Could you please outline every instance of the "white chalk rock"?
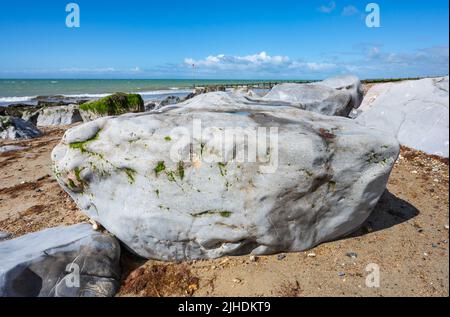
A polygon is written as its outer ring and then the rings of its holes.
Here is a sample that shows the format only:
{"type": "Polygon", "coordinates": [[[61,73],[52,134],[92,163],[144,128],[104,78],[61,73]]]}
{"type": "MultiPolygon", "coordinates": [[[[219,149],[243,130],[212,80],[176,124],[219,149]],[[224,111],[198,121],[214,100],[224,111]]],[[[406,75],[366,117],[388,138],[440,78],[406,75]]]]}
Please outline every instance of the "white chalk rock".
{"type": "Polygon", "coordinates": [[[70,105],[66,106],[60,106],[44,108],[39,111],[39,115],[37,121],[37,126],[51,126],[68,125],[83,121],[79,109],[77,105],[70,105]]]}
{"type": "Polygon", "coordinates": [[[119,286],[120,276],[119,262],[120,258],[120,245],[114,237],[93,231],[89,224],[80,224],[72,226],[52,228],[22,236],[16,239],[0,242],[0,297],[97,297],[114,296],[119,286]]]}
{"type": "Polygon", "coordinates": [[[346,116],[352,111],[352,102],[351,95],[346,91],[340,91],[323,85],[317,84],[312,85],[308,84],[299,84],[288,83],[275,86],[269,93],[265,95],[262,99],[268,101],[281,101],[290,103],[298,108],[330,116],[346,116]]]}
{"type": "Polygon", "coordinates": [[[326,86],[340,91],[345,91],[351,94],[351,100],[350,104],[352,108],[357,109],[361,105],[364,95],[362,85],[358,77],[351,75],[344,76],[340,76],[326,79],[326,80],[314,84],[326,86]]]}
{"type": "Polygon", "coordinates": [[[360,109],[362,113],[356,119],[358,123],[386,131],[397,137],[402,145],[434,155],[449,157],[449,77],[443,78],[434,78],[393,83],[377,84],[372,87],[364,99],[360,109]]]}
{"type": "Polygon", "coordinates": [[[384,190],[390,172],[399,152],[398,142],[385,133],[360,126],[350,119],[325,116],[287,106],[225,104],[229,94],[215,93],[217,106],[203,104],[197,101],[197,105],[167,107],[158,113],[130,114],[114,118],[103,118],[68,130],[60,143],[52,153],[55,174],[60,185],[66,190],[85,213],[115,235],[129,248],[143,257],[161,260],[181,260],[214,258],[252,253],[256,255],[305,250],[323,242],[338,238],[357,229],[369,216],[384,190]]]}
{"type": "Polygon", "coordinates": [[[24,120],[20,118],[5,116],[0,116],[0,139],[8,139],[12,140],[23,139],[29,139],[41,136],[41,132],[30,122],[24,120]]]}

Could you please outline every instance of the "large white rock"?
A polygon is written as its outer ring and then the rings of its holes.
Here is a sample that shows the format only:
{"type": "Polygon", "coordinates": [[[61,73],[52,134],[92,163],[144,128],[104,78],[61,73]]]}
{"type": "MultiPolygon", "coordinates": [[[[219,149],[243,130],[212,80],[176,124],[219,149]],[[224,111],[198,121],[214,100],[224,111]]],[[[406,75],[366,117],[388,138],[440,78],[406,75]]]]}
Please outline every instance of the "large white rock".
{"type": "Polygon", "coordinates": [[[349,92],[351,96],[351,100],[350,104],[352,108],[357,109],[361,105],[364,95],[363,88],[361,83],[358,77],[351,75],[346,75],[344,76],[340,76],[326,79],[323,81],[314,84],[326,86],[337,90],[349,92]]]}
{"type": "Polygon", "coordinates": [[[377,84],[370,89],[360,108],[361,113],[356,120],[360,124],[386,131],[397,137],[402,145],[431,154],[445,157],[449,157],[449,77],[434,78],[396,83],[377,84]]]}
{"type": "Polygon", "coordinates": [[[303,84],[288,83],[275,86],[269,93],[265,95],[262,99],[268,101],[281,101],[290,103],[298,108],[330,116],[347,116],[351,111],[353,109],[351,95],[345,91],[340,91],[323,85],[317,84],[312,85],[308,84],[303,84]]]}
{"type": "Polygon", "coordinates": [[[64,106],[48,107],[40,110],[39,115],[37,119],[37,126],[49,126],[70,125],[79,122],[83,121],[79,110],[78,105],[67,105],[69,106],[64,106]]]}
{"type": "Polygon", "coordinates": [[[93,231],[90,224],[79,224],[73,226],[48,229],[40,232],[33,233],[8,241],[0,242],[0,297],[76,297],[113,296],[119,287],[120,275],[119,261],[120,257],[120,245],[114,237],[93,231]]]}
{"type": "Polygon", "coordinates": [[[0,116],[0,139],[8,139],[12,140],[21,139],[28,139],[37,137],[41,136],[41,132],[30,122],[24,120],[20,118],[5,116],[0,116]]]}
{"type": "MultiPolygon", "coordinates": [[[[68,130],[52,154],[56,179],[86,214],[100,223],[132,250],[143,257],[164,260],[202,259],[251,253],[260,254],[306,250],[322,242],[338,238],[357,229],[369,216],[384,190],[390,172],[399,152],[398,142],[388,134],[358,125],[350,119],[320,115],[288,106],[226,104],[225,99],[217,98],[215,105],[205,94],[203,103],[165,107],[158,113],[133,114],[112,118],[103,118],[68,130]],[[257,156],[246,155],[255,149],[257,156]]],[[[227,94],[216,93],[211,96],[235,99],[227,94]]]]}

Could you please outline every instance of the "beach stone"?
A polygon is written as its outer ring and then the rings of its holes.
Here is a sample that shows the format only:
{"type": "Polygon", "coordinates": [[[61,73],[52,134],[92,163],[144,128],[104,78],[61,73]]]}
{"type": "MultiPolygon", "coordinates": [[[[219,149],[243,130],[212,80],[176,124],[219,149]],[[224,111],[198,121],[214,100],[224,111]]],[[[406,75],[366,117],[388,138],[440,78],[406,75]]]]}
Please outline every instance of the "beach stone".
{"type": "Polygon", "coordinates": [[[10,145],[6,145],[8,146],[0,146],[0,153],[5,153],[19,151],[27,149],[26,147],[10,145]]]}
{"type": "Polygon", "coordinates": [[[178,97],[174,96],[169,96],[162,100],[158,106],[159,107],[164,107],[164,106],[176,104],[180,102],[182,100],[178,97]]]}
{"type": "Polygon", "coordinates": [[[313,85],[305,84],[286,83],[275,86],[271,91],[262,98],[263,100],[272,101],[279,101],[288,102],[301,109],[331,116],[348,116],[353,108],[353,105],[351,95],[346,91],[341,91],[325,86],[318,84],[313,85]]]}
{"type": "Polygon", "coordinates": [[[341,237],[354,231],[367,219],[384,191],[390,172],[399,154],[399,145],[395,138],[384,132],[364,127],[347,118],[326,116],[284,105],[230,103],[225,106],[227,99],[233,102],[237,98],[225,93],[212,93],[218,104],[200,102],[198,98],[213,99],[205,95],[198,96],[186,103],[163,108],[157,113],[132,114],[113,118],[104,118],[67,130],[60,144],[51,152],[56,180],[87,215],[99,223],[138,255],[146,258],[173,261],[218,258],[223,256],[251,254],[258,255],[307,250],[315,245],[341,237]],[[246,150],[258,146],[258,157],[245,159],[246,150]],[[256,141],[249,136],[258,129],[267,133],[256,141]],[[225,138],[227,146],[223,147],[221,143],[225,138]]]}
{"type": "Polygon", "coordinates": [[[30,234],[8,241],[0,242],[0,297],[94,297],[113,296],[119,287],[120,275],[119,261],[120,255],[120,246],[116,239],[107,234],[103,234],[93,231],[89,224],[80,224],[67,227],[58,227],[30,234]]]}
{"type": "Polygon", "coordinates": [[[151,111],[155,109],[156,107],[157,109],[157,103],[154,101],[149,101],[151,102],[147,102],[144,104],[144,108],[145,112],[151,111]]]}
{"type": "Polygon", "coordinates": [[[59,106],[44,108],[40,110],[37,120],[37,126],[51,126],[68,125],[83,121],[79,109],[79,105],[69,105],[67,106],[59,106]]]}
{"type": "Polygon", "coordinates": [[[23,139],[28,139],[35,138],[41,136],[41,132],[31,123],[20,118],[7,116],[0,116],[0,139],[8,139],[12,140],[23,139]]]}
{"type": "Polygon", "coordinates": [[[80,113],[83,120],[85,122],[91,121],[103,117],[112,116],[116,116],[128,113],[137,113],[145,111],[144,102],[140,94],[133,94],[117,93],[112,95],[96,100],[81,104],[79,107],[80,113]]]}
{"type": "Polygon", "coordinates": [[[359,108],[362,102],[364,95],[363,88],[361,82],[358,77],[351,75],[343,75],[345,76],[340,76],[329,78],[317,83],[313,83],[313,85],[320,85],[325,86],[341,91],[345,91],[349,93],[351,97],[350,105],[354,109],[359,108]]]}
{"type": "Polygon", "coordinates": [[[0,240],[4,240],[7,239],[12,235],[9,233],[0,231],[0,240]]]}
{"type": "Polygon", "coordinates": [[[368,92],[359,110],[363,112],[355,119],[359,124],[385,131],[395,136],[402,145],[434,155],[449,157],[449,76],[438,78],[430,78],[419,80],[406,81],[398,83],[387,83],[374,85],[368,92]]]}
{"type": "Polygon", "coordinates": [[[27,110],[23,112],[21,116],[23,120],[27,121],[31,123],[36,126],[37,126],[38,122],[38,118],[41,112],[40,110],[33,109],[31,110],[27,110]]]}

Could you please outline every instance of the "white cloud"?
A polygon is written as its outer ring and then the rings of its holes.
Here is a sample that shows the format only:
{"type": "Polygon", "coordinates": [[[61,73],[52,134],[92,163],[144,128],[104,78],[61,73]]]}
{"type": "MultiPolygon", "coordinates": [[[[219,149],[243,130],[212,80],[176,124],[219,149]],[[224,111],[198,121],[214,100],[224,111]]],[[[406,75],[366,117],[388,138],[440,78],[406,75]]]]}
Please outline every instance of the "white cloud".
{"type": "Polygon", "coordinates": [[[289,58],[286,56],[271,56],[264,52],[260,52],[262,53],[252,55],[242,56],[231,56],[223,54],[218,55],[214,56],[208,56],[207,58],[199,60],[195,60],[191,58],[186,58],[184,62],[190,66],[194,65],[197,67],[204,67],[221,69],[240,68],[242,69],[269,66],[283,65],[289,62],[289,58]]]}
{"type": "Polygon", "coordinates": [[[347,5],[349,6],[344,7],[342,13],[343,16],[351,16],[359,13],[359,11],[356,7],[352,5],[347,5]]]}
{"type": "Polygon", "coordinates": [[[448,74],[449,55],[447,46],[437,47],[432,47],[410,52],[383,52],[382,46],[365,44],[355,49],[351,52],[334,52],[329,58],[325,57],[319,60],[313,60],[293,59],[287,56],[272,56],[264,52],[258,54],[242,56],[233,56],[222,54],[209,56],[204,59],[197,60],[190,58],[184,59],[183,69],[179,69],[179,73],[186,72],[187,68],[191,69],[194,64],[197,76],[214,77],[228,77],[238,78],[242,76],[249,78],[320,78],[339,74],[352,73],[364,78],[389,77],[409,77],[448,74]]]}
{"type": "Polygon", "coordinates": [[[327,14],[332,12],[336,9],[336,5],[335,1],[330,1],[328,5],[323,5],[318,8],[319,11],[323,13],[327,13],[327,14]]]}
{"type": "Polygon", "coordinates": [[[73,67],[71,68],[63,68],[59,70],[59,72],[64,73],[111,73],[116,72],[116,69],[112,67],[100,68],[79,68],[73,67]]]}

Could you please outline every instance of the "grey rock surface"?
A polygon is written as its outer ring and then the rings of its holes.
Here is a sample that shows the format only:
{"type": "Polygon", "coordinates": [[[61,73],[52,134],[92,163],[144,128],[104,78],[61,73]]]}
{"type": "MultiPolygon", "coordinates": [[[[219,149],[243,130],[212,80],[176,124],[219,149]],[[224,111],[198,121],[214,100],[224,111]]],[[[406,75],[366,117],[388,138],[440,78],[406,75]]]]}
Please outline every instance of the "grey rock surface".
{"type": "Polygon", "coordinates": [[[290,103],[298,108],[330,116],[347,116],[353,108],[351,100],[351,96],[348,92],[339,90],[318,84],[313,85],[305,84],[294,84],[289,83],[285,84],[281,84],[276,86],[261,99],[268,101],[281,101],[290,103]]]}
{"type": "Polygon", "coordinates": [[[0,116],[0,139],[8,139],[12,140],[23,139],[29,139],[41,136],[41,132],[31,123],[20,118],[5,116],[0,116]]]}
{"type": "Polygon", "coordinates": [[[12,240],[0,242],[0,296],[5,297],[94,297],[113,296],[119,287],[120,275],[119,261],[120,255],[120,246],[116,239],[109,235],[93,231],[90,224],[80,224],[67,227],[58,227],[26,235],[12,240]]]}
{"type": "Polygon", "coordinates": [[[281,101],[271,105],[269,101],[257,103],[247,98],[218,92],[198,96],[184,103],[166,107],[152,113],[123,115],[115,118],[104,118],[68,130],[60,143],[52,152],[55,174],[59,183],[71,196],[82,210],[116,236],[129,248],[143,257],[171,261],[214,258],[252,253],[256,255],[306,250],[320,243],[338,238],[357,229],[369,216],[384,190],[391,170],[399,152],[399,143],[387,133],[364,127],[347,118],[326,116],[299,109],[281,101]],[[254,131],[267,133],[254,138],[254,131]],[[247,154],[254,148],[256,157],[247,154]]]}
{"type": "Polygon", "coordinates": [[[400,82],[401,83],[387,83],[374,85],[366,95],[360,108],[361,113],[355,120],[362,125],[383,130],[395,136],[402,145],[434,155],[449,157],[449,77],[442,77],[400,82]]]}
{"type": "Polygon", "coordinates": [[[79,122],[83,121],[79,110],[78,105],[70,105],[66,106],[61,106],[44,108],[40,110],[37,120],[37,126],[49,126],[70,125],[79,122]]]}

